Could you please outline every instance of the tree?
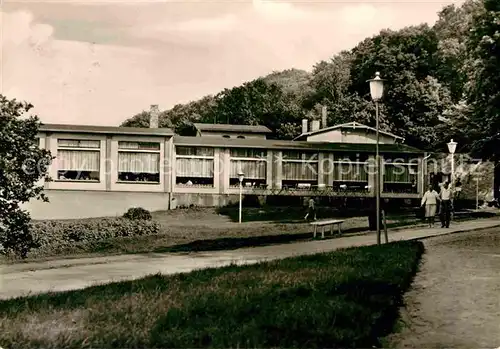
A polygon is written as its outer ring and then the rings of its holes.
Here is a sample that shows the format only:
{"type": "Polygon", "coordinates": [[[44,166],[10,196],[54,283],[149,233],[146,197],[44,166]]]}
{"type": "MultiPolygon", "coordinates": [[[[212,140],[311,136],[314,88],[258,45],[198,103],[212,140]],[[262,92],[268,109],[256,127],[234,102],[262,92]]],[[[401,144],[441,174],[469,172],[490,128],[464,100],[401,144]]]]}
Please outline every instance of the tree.
{"type": "Polygon", "coordinates": [[[493,160],[496,166],[494,192],[497,199],[500,195],[500,173],[499,169],[500,153],[498,149],[500,145],[500,3],[496,0],[484,0],[484,8],[475,15],[472,22],[472,26],[467,39],[467,49],[471,63],[468,72],[468,78],[469,82],[466,86],[466,91],[468,102],[471,108],[471,113],[469,119],[468,129],[472,142],[472,151],[483,158],[493,160]]]}
{"type": "Polygon", "coordinates": [[[384,111],[383,113],[385,120],[380,121],[390,130],[396,134],[403,136],[408,144],[423,149],[434,149],[435,143],[443,137],[436,132],[441,123],[440,117],[452,104],[449,89],[436,78],[439,66],[438,45],[438,39],[434,30],[425,25],[414,27],[408,27],[398,31],[384,30],[379,35],[366,39],[352,50],[351,83],[350,92],[368,101],[370,100],[369,91],[367,80],[373,77],[376,71],[380,71],[383,78],[387,79],[385,86],[385,96],[383,100],[384,111]]]}
{"type": "Polygon", "coordinates": [[[21,209],[20,205],[34,198],[49,201],[43,193],[43,187],[35,184],[46,175],[48,166],[52,158],[49,151],[40,148],[37,139],[37,134],[40,123],[37,116],[21,117],[31,109],[32,105],[14,100],[9,100],[4,96],[0,94],[0,245],[4,252],[13,252],[24,258],[30,249],[36,246],[30,231],[30,217],[28,212],[21,209]]]}

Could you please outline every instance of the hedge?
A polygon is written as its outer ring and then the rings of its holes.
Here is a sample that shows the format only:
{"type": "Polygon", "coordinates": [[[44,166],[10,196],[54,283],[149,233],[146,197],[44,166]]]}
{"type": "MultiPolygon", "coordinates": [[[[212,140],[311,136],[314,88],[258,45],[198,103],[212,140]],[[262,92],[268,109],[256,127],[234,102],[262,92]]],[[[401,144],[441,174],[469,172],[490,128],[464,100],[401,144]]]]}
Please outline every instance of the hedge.
{"type": "Polygon", "coordinates": [[[132,220],[124,218],[103,218],[101,219],[67,221],[39,221],[31,223],[31,230],[35,241],[38,247],[30,252],[29,255],[34,255],[48,251],[61,250],[74,248],[76,244],[81,247],[92,247],[110,238],[149,235],[160,234],[160,226],[157,222],[145,220],[132,220]]]}

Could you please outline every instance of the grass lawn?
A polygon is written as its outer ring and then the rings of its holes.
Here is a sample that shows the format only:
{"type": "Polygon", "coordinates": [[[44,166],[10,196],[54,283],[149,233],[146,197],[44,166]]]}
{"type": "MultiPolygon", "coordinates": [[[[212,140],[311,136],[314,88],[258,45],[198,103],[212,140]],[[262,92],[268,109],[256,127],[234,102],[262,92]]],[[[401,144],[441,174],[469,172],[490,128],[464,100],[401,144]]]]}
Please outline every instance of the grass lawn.
{"type": "Polygon", "coordinates": [[[386,245],[345,249],[329,253],[298,257],[246,266],[233,266],[170,276],[152,276],[139,280],[92,287],[82,290],[36,296],[0,302],[0,344],[5,348],[183,348],[206,347],[218,348],[235,347],[293,347],[328,348],[380,346],[380,340],[392,331],[404,293],[408,289],[415,274],[424,248],[420,241],[390,243],[386,245]]]}
{"type": "MultiPolygon", "coordinates": [[[[86,245],[76,242],[64,250],[56,250],[34,251],[24,260],[0,256],[0,263],[34,262],[64,258],[70,259],[75,258],[105,256],[123,254],[185,252],[230,250],[247,247],[253,247],[312,240],[312,227],[302,220],[291,221],[287,218],[287,213],[279,208],[272,211],[281,212],[281,221],[264,222],[260,221],[245,222],[241,224],[233,222],[230,217],[216,213],[218,209],[210,208],[192,208],[169,211],[152,212],[153,219],[161,224],[162,228],[161,234],[114,238],[103,240],[95,244],[86,245]]],[[[346,217],[342,227],[344,235],[355,234],[368,233],[368,217],[346,217]]],[[[399,216],[389,216],[387,221],[389,230],[422,224],[422,220],[413,216],[403,215],[399,216]]],[[[496,213],[488,212],[479,212],[473,215],[468,214],[455,220],[462,220],[493,217],[496,213]]],[[[260,215],[255,209],[247,209],[249,215],[260,215]]],[[[327,218],[319,214],[318,219],[327,218]]],[[[268,214],[275,216],[272,212],[268,214]]]]}

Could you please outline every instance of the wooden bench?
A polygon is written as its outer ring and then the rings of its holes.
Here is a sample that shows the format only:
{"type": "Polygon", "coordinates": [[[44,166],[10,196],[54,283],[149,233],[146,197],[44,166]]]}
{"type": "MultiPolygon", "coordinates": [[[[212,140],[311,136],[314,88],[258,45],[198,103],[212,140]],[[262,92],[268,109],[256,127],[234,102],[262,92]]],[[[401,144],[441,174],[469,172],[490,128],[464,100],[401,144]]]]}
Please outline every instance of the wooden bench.
{"type": "Polygon", "coordinates": [[[318,225],[322,228],[322,238],[324,238],[325,226],[330,226],[330,232],[333,236],[333,226],[336,225],[338,226],[338,232],[340,236],[342,233],[341,228],[341,224],[345,221],[343,220],[324,220],[320,221],[316,221],[309,223],[314,226],[314,237],[316,237],[318,225]]]}

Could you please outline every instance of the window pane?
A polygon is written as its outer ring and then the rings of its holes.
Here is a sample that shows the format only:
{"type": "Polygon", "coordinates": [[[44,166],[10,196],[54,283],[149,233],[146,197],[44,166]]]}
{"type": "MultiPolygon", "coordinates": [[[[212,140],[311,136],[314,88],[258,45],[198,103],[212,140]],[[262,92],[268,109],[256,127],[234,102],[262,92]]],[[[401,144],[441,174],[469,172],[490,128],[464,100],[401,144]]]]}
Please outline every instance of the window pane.
{"type": "Polygon", "coordinates": [[[412,183],[416,181],[417,175],[417,166],[401,165],[390,165],[386,164],[384,168],[384,182],[405,183],[412,183]]]}
{"type": "Polygon", "coordinates": [[[231,149],[231,157],[238,157],[257,158],[264,158],[268,155],[266,150],[255,149],[235,148],[236,149],[231,149]]]}
{"type": "Polygon", "coordinates": [[[58,150],[56,159],[58,168],[60,170],[92,171],[99,171],[100,159],[100,152],[96,151],[72,150],[58,150]]]}
{"type": "Polygon", "coordinates": [[[283,180],[317,180],[318,175],[318,164],[316,163],[288,162],[284,162],[282,167],[283,175],[283,180]]]}
{"type": "Polygon", "coordinates": [[[147,150],[160,150],[160,143],[152,142],[137,142],[119,141],[118,144],[119,149],[128,149],[147,150]]]}
{"type": "Polygon", "coordinates": [[[58,139],[58,146],[61,147],[70,147],[91,148],[100,148],[100,141],[98,140],[80,140],[62,139],[58,139]]]}
{"type": "Polygon", "coordinates": [[[176,161],[176,177],[202,177],[209,178],[213,177],[214,165],[214,160],[210,159],[183,158],[182,158],[178,158],[176,161]]]}
{"type": "Polygon", "coordinates": [[[146,173],[155,174],[160,172],[159,168],[160,162],[160,154],[156,153],[142,153],[124,152],[120,152],[118,157],[119,165],[118,172],[141,173],[146,173]]]}
{"type": "Polygon", "coordinates": [[[356,162],[364,162],[368,161],[369,157],[369,155],[365,153],[338,153],[334,155],[334,159],[335,161],[356,162]]]}
{"type": "Polygon", "coordinates": [[[366,166],[364,164],[348,163],[336,163],[335,166],[336,170],[334,171],[335,175],[335,180],[339,181],[368,182],[368,174],[366,166]]]}
{"type": "Polygon", "coordinates": [[[177,155],[202,156],[213,156],[214,154],[214,150],[213,148],[203,147],[186,147],[178,146],[180,147],[176,147],[176,151],[177,155]]]}
{"type": "Polygon", "coordinates": [[[245,178],[254,179],[266,179],[266,161],[257,161],[235,160],[231,160],[230,178],[237,178],[240,171],[244,174],[245,178]]]}

